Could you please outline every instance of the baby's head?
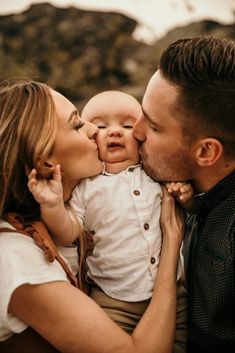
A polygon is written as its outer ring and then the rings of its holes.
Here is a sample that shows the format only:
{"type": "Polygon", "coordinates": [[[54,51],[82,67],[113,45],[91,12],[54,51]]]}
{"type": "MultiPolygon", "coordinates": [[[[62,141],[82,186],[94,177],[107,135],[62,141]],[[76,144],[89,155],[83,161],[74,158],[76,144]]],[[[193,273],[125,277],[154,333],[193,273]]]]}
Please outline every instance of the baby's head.
{"type": "Polygon", "coordinates": [[[136,120],[141,114],[141,107],[138,101],[133,97],[123,92],[117,91],[105,91],[96,95],[88,101],[83,110],[81,116],[81,118],[95,124],[99,129],[99,133],[97,139],[100,159],[104,162],[106,171],[113,173],[117,173],[132,165],[138,164],[140,160],[138,150],[139,146],[137,141],[132,134],[132,129],[136,120]]]}

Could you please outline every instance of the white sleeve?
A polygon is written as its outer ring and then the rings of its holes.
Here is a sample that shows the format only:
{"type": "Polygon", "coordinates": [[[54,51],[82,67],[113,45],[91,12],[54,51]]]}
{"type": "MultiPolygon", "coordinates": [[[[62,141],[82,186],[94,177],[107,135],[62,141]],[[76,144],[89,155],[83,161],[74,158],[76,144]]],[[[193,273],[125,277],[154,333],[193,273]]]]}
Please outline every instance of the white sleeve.
{"type": "Polygon", "coordinates": [[[0,341],[3,341],[14,333],[22,332],[27,326],[27,325],[12,315],[8,313],[8,307],[11,296],[16,288],[24,284],[40,284],[55,281],[68,281],[66,275],[66,274],[60,264],[56,260],[51,263],[47,261],[43,252],[34,242],[31,238],[21,234],[11,233],[0,233],[0,271],[1,275],[0,286],[0,341]]]}
{"type": "Polygon", "coordinates": [[[85,214],[85,202],[83,196],[85,189],[84,191],[84,186],[85,186],[83,182],[81,182],[74,190],[72,194],[72,197],[70,201],[70,204],[76,215],[80,224],[82,225],[84,224],[85,214]]]}

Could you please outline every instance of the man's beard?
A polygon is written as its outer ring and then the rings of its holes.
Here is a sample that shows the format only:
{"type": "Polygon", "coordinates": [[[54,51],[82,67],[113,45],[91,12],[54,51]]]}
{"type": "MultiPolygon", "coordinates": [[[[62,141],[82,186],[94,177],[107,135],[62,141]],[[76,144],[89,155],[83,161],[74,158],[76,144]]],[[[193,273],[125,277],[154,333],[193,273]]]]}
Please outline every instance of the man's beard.
{"type": "Polygon", "coordinates": [[[148,156],[142,146],[140,151],[143,167],[147,175],[148,175],[154,180],[159,182],[176,181],[188,181],[192,177],[193,163],[192,159],[191,159],[189,154],[183,149],[172,155],[167,158],[163,158],[158,160],[156,159],[152,159],[154,165],[150,165],[148,161],[148,156]]]}

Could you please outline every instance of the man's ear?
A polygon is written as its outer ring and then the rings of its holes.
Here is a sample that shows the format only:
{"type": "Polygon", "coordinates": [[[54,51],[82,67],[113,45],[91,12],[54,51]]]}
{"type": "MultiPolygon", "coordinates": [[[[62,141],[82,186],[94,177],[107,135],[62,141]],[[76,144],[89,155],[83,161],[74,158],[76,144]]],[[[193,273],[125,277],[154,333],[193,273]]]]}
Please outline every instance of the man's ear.
{"type": "Polygon", "coordinates": [[[200,141],[196,150],[196,160],[199,166],[203,167],[210,166],[216,163],[223,153],[223,146],[220,141],[214,138],[207,138],[200,141]]]}

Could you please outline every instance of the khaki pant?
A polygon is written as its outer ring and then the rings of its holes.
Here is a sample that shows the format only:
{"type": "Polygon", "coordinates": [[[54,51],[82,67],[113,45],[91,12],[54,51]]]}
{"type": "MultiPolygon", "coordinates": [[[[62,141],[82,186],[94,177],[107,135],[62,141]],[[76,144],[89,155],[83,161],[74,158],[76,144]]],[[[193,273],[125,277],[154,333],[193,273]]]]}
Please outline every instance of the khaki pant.
{"type": "MultiPolygon", "coordinates": [[[[101,289],[97,287],[93,287],[91,293],[91,297],[98,305],[102,307],[109,317],[115,321],[118,325],[128,333],[132,333],[137,324],[144,313],[151,299],[147,300],[138,302],[127,302],[114,299],[105,294],[101,289]]],[[[177,288],[177,303],[176,324],[176,328],[174,344],[173,353],[186,353],[187,333],[187,292],[183,285],[179,285],[177,288]]]]}

